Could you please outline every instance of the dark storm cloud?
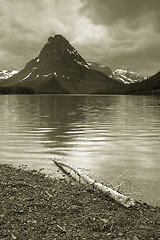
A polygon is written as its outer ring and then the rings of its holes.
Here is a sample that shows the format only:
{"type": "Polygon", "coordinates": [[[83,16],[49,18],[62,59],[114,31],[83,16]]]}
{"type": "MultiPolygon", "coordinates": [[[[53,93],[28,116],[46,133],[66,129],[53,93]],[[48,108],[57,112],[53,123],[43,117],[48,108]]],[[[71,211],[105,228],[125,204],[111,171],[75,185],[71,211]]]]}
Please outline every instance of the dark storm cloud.
{"type": "Polygon", "coordinates": [[[16,0],[0,0],[0,68],[14,68],[21,69],[30,60],[37,56],[50,35],[54,35],[57,33],[64,35],[76,48],[85,59],[89,61],[94,61],[108,65],[113,68],[118,67],[125,66],[137,71],[145,75],[149,75],[153,74],[159,70],[159,64],[160,58],[159,53],[160,31],[160,18],[159,16],[160,4],[159,0],[93,0],[16,0]]]}
{"type": "Polygon", "coordinates": [[[154,20],[155,27],[156,27],[160,24],[159,20],[160,20],[159,14],[160,8],[160,1],[158,0],[133,0],[135,1],[127,0],[118,0],[120,1],[114,0],[83,0],[81,1],[85,4],[84,5],[80,11],[86,14],[91,18],[92,18],[93,22],[97,24],[112,25],[120,21],[122,21],[122,22],[130,27],[137,28],[141,25],[141,19],[143,23],[143,19],[144,15],[148,15],[148,19],[152,16],[152,21],[154,20]]]}
{"type": "Polygon", "coordinates": [[[70,28],[74,31],[75,26],[73,26],[73,18],[75,19],[78,17],[77,12],[77,8],[82,5],[79,0],[74,4],[74,0],[20,0],[0,0],[0,22],[1,20],[0,29],[0,68],[8,67],[17,68],[23,68],[27,61],[37,56],[50,35],[56,35],[54,34],[59,33],[69,36],[67,34],[70,28]]]}
{"type": "MultiPolygon", "coordinates": [[[[125,65],[134,69],[145,75],[151,74],[159,70],[159,66],[160,56],[158,48],[160,41],[160,0],[133,0],[135,1],[127,0],[82,0],[84,5],[81,9],[81,14],[85,14],[95,25],[101,25],[106,31],[106,35],[101,41],[101,46],[106,54],[101,53],[101,61],[106,62],[112,66],[125,65]]],[[[94,46],[91,47],[94,49],[94,46]]]]}

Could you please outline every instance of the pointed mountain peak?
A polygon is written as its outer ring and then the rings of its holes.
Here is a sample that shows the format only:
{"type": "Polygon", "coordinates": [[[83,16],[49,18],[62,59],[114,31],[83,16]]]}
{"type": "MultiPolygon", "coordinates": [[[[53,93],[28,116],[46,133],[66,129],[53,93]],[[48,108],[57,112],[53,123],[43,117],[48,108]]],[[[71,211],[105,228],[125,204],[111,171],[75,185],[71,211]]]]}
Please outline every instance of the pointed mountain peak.
{"type": "Polygon", "coordinates": [[[48,41],[43,47],[38,56],[26,64],[25,68],[20,71],[14,78],[14,76],[8,80],[1,83],[1,86],[28,86],[32,88],[35,92],[40,93],[97,93],[114,92],[117,85],[120,86],[122,85],[116,80],[110,79],[104,74],[99,71],[93,70],[90,66],[86,61],[70,43],[66,38],[59,34],[48,37],[48,41]]]}
{"type": "Polygon", "coordinates": [[[69,43],[69,41],[64,37],[60,34],[56,34],[53,38],[53,36],[50,36],[48,39],[48,43],[52,43],[61,42],[65,42],[69,43]]]}
{"type": "Polygon", "coordinates": [[[48,39],[48,43],[51,43],[54,39],[54,37],[50,36],[48,39]]]}
{"type": "Polygon", "coordinates": [[[116,69],[113,73],[114,78],[128,84],[138,82],[140,82],[144,80],[144,77],[137,73],[123,66],[124,67],[116,69]]]}
{"type": "Polygon", "coordinates": [[[36,60],[39,66],[41,67],[45,65],[48,67],[50,66],[51,67],[57,65],[57,61],[59,65],[62,64],[64,65],[64,61],[67,65],[76,64],[81,65],[89,69],[91,69],[90,68],[86,61],[80,55],[77,51],[70,43],[66,38],[59,34],[58,34],[53,37],[51,36],[48,38],[48,42],[45,44],[38,57],[36,60]]]}

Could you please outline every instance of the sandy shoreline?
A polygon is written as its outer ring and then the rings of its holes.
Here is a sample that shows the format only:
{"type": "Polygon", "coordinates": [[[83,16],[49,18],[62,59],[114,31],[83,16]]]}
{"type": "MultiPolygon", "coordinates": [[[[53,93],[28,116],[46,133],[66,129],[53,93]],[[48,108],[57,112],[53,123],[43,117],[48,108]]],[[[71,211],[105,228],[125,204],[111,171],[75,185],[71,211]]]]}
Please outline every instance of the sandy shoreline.
{"type": "Polygon", "coordinates": [[[70,239],[74,240],[87,239],[100,239],[124,239],[128,240],[149,239],[160,240],[160,207],[155,207],[144,204],[127,209],[117,203],[103,194],[98,192],[90,186],[82,186],[73,182],[68,182],[64,179],[56,178],[50,178],[43,174],[34,170],[25,170],[21,168],[14,168],[9,165],[0,165],[0,176],[1,180],[0,187],[2,212],[0,213],[1,231],[0,239],[10,240],[11,239],[23,240],[42,239],[50,240],[59,239],[70,239]]]}

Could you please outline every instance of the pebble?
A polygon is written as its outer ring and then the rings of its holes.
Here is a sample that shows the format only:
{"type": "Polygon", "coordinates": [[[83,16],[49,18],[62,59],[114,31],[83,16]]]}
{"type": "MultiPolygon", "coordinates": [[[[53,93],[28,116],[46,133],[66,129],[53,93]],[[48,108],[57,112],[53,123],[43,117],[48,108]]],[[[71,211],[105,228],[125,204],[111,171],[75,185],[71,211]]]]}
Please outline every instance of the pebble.
{"type": "Polygon", "coordinates": [[[119,236],[123,236],[123,233],[121,232],[119,232],[119,236]]]}
{"type": "Polygon", "coordinates": [[[138,240],[140,239],[136,236],[132,239],[134,240],[138,240]]]}
{"type": "Polygon", "coordinates": [[[110,233],[105,234],[108,236],[109,236],[112,234],[110,233]]]}

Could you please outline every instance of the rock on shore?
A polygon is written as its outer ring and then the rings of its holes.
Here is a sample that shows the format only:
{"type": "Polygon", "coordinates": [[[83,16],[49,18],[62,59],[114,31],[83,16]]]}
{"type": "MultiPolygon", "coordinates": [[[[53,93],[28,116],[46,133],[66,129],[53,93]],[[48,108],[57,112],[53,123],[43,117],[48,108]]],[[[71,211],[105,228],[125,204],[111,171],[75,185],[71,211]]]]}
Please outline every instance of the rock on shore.
{"type": "Polygon", "coordinates": [[[150,206],[146,204],[140,204],[138,206],[127,209],[117,203],[103,194],[98,192],[90,186],[81,186],[73,182],[68,182],[64,179],[52,179],[39,172],[33,170],[31,171],[20,168],[16,169],[8,165],[0,165],[0,177],[1,211],[0,215],[1,229],[1,234],[0,239],[10,240],[8,239],[26,240],[39,239],[52,240],[61,239],[67,240],[98,239],[96,240],[123,239],[130,240],[147,239],[160,240],[160,208],[150,206]]]}

